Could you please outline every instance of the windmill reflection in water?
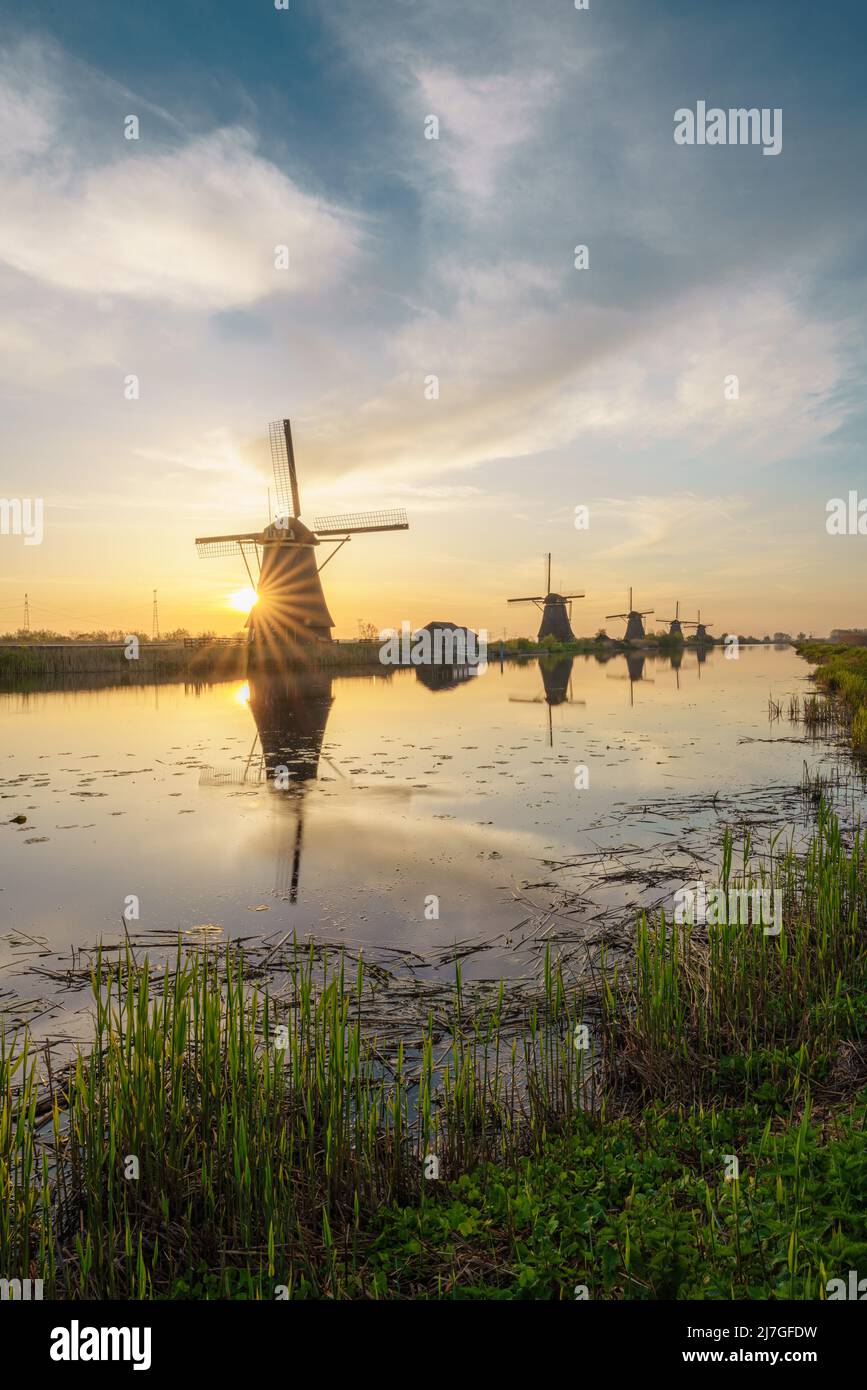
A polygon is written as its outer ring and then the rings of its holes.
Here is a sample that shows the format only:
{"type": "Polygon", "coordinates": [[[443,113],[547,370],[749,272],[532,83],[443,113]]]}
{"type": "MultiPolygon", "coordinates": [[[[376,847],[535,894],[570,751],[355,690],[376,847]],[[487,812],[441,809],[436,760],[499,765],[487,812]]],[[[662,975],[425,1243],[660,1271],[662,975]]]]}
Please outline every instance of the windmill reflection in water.
{"type": "Polygon", "coordinates": [[[256,787],[265,784],[295,811],[294,835],[278,857],[276,893],[295,904],[298,895],[304,827],[304,803],[308,788],[318,779],[320,760],[325,761],[339,778],[346,775],[321,751],[333,698],[331,673],[312,670],[279,674],[251,673],[243,690],[257,729],[246,760],[233,767],[204,767],[200,773],[200,786],[256,787]]]}

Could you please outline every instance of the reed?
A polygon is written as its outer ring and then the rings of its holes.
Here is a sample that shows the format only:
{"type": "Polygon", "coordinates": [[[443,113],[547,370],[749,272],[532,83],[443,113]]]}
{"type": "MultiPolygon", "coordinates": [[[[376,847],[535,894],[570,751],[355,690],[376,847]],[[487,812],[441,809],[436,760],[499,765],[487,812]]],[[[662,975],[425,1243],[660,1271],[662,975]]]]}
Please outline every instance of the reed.
{"type": "Polygon", "coordinates": [[[535,1146],[580,1103],[581,1055],[571,1044],[563,986],[552,970],[542,1018],[535,1013],[525,1036],[507,1047],[502,1040],[502,990],[495,1008],[463,1024],[458,976],[451,1036],[444,1056],[436,1062],[432,1023],[411,1056],[402,1042],[391,1060],[361,1026],[363,995],[370,989],[361,960],[350,986],[343,959],[321,968],[296,948],[287,998],[277,1001],[247,982],[242,955],[192,954],[154,983],[148,964],[94,965],[94,1042],[53,1090],[50,1114],[37,1119],[36,1060],[25,1047],[16,1058],[5,1044],[0,1053],[3,1120],[0,1130],[0,1270],[37,1268],[52,1297],[155,1297],[183,1285],[192,1270],[204,1270],[214,1293],[230,1293],[240,1267],[258,1290],[281,1282],[314,1294],[339,1295],[342,1279],[330,1254],[339,1235],[344,1260],[363,1217],[390,1203],[423,1201],[425,1157],[433,1152],[445,1177],[485,1158],[510,1159],[535,1146]],[[547,1028],[556,1010],[564,1028],[547,1028]]]}
{"type": "Polygon", "coordinates": [[[777,936],[750,922],[705,927],[672,921],[665,913],[639,921],[634,969],[626,992],[620,996],[606,995],[606,1027],[617,1030],[620,1078],[639,1078],[638,1092],[697,1104],[731,1097],[749,1099],[769,1085],[778,1097],[793,1099],[826,1076],[842,1042],[861,1035],[867,1015],[863,993],[867,977],[863,924],[867,914],[867,842],[860,829],[847,849],[838,822],[821,799],[816,832],[804,856],[776,837],[765,859],[754,858],[749,834],[745,835],[741,865],[734,871],[732,833],[725,833],[720,886],[728,895],[767,891],[781,894],[783,928],[777,936]]]}
{"type": "Polygon", "coordinates": [[[798,645],[797,651],[809,661],[816,664],[815,681],[826,693],[826,698],[808,697],[804,702],[804,723],[812,726],[838,727],[850,738],[853,748],[861,752],[867,752],[867,647],[836,646],[820,643],[804,643],[798,645]]]}
{"type": "Polygon", "coordinates": [[[502,986],[482,1004],[471,1001],[458,966],[451,1004],[414,1037],[387,1041],[365,1023],[377,982],[365,965],[292,947],[286,981],[276,995],[260,987],[237,950],[183,952],[155,978],[147,960],[94,961],[94,1036],[67,1071],[43,1084],[28,1039],[0,1039],[0,1273],[44,1279],[46,1296],[63,1298],[273,1297],[279,1285],[292,1297],[390,1296],[421,1254],[420,1234],[443,1247],[422,1283],[427,1294],[454,1286],[454,1241],[465,1242],[469,1269],[481,1258],[491,1287],[559,1289],[589,1262],[613,1297],[674,1296],[695,1278],[694,1296],[725,1296],[762,1285],[788,1296],[810,1296],[842,1239],[839,1185],[857,1167],[847,1143],[808,1177],[801,1161],[821,1142],[810,1121],[814,1095],[850,1106],[858,1079],[833,1080],[839,1057],[860,1044],[867,1022],[867,974],[862,926],[867,910],[867,843],[859,831],[849,844],[822,799],[814,839],[802,855],[778,835],[759,856],[749,835],[722,837],[720,882],[725,891],[772,888],[782,893],[784,928],[777,937],[752,924],[709,927],[672,922],[665,913],[639,919],[629,966],[603,966],[592,997],[569,987],[549,950],[537,998],[522,1004],[502,986]],[[761,1194],[749,1188],[718,1187],[707,1165],[681,1155],[742,1152],[771,1183],[761,1194]],[[832,1171],[827,1229],[806,1231],[805,1204],[832,1171]],[[566,1256],[552,1235],[584,1186],[566,1256]],[[528,1243],[552,1263],[545,1279],[528,1243]],[[586,1024],[593,1049],[575,1045],[586,1024]],[[774,1253],[760,1231],[774,1229],[774,1253]],[[389,1273],[378,1263],[386,1241],[389,1273]]]}

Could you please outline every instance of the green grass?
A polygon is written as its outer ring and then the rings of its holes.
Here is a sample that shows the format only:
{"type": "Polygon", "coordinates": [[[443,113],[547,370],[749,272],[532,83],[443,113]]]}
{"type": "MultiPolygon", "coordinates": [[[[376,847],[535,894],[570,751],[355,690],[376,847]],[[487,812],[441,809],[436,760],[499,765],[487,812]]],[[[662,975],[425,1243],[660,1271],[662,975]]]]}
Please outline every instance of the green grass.
{"type": "Polygon", "coordinates": [[[273,1297],[279,1285],[293,1298],[444,1297],[564,1298],[585,1284],[594,1298],[810,1297],[866,1255],[867,1169],[863,1139],[867,1078],[867,981],[863,933],[867,896],[867,848],[860,834],[848,845],[822,802],[814,841],[803,856],[776,842],[761,859],[726,833],[722,846],[723,885],[772,884],[784,894],[784,929],[768,937],[757,927],[690,928],[661,916],[638,921],[631,966],[602,968],[592,999],[570,990],[549,954],[538,1001],[524,1005],[504,989],[475,1004],[457,968],[452,1004],[405,1044],[374,1037],[364,1022],[376,995],[376,974],[295,948],[279,999],[261,990],[239,954],[183,954],[157,981],[128,957],[118,965],[95,964],[95,1037],[67,1074],[53,1077],[47,1110],[34,1056],[8,1039],[0,1048],[0,1274],[44,1279],[47,1296],[140,1298],[273,1297]],[[575,1049],[575,1024],[588,1021],[593,1054],[575,1049]],[[740,1179],[726,1181],[725,1154],[739,1157],[740,1179]],[[425,1177],[427,1155],[439,1159],[440,1178],[425,1177]]]}
{"type": "Polygon", "coordinates": [[[832,712],[848,731],[853,748],[861,752],[867,752],[867,647],[835,646],[823,643],[802,643],[797,646],[798,653],[817,666],[815,674],[816,683],[829,695],[828,703],[832,712]]]}
{"type": "Polygon", "coordinates": [[[420,1208],[387,1209],[369,1252],[363,1291],[379,1297],[428,1297],[571,1300],[581,1284],[590,1298],[623,1299],[819,1298],[829,1277],[867,1263],[867,1146],[865,1132],[865,1100],[830,1139],[807,1119],[781,1132],[771,1132],[760,1107],[666,1113],[659,1105],[650,1108],[636,1121],[582,1118],[568,1137],[552,1137],[542,1154],[510,1166],[483,1165],[455,1181],[443,1197],[420,1208]],[[740,1155],[739,1181],[725,1181],[724,1153],[740,1155]]]}

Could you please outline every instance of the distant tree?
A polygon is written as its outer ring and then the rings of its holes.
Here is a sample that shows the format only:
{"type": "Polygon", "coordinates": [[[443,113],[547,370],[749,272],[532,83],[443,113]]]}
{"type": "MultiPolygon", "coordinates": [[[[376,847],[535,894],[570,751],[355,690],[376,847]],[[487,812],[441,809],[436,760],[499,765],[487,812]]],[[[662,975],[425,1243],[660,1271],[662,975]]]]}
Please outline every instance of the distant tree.
{"type": "Polygon", "coordinates": [[[376,642],[379,638],[379,629],[374,623],[358,619],[358,636],[360,641],[369,642],[376,642]]]}

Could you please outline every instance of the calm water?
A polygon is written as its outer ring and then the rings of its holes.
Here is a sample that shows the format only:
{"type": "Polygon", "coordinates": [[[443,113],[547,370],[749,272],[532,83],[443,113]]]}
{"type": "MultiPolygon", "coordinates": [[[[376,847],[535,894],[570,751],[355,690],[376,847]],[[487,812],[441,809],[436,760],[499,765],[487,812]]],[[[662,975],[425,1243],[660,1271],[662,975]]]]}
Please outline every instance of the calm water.
{"type": "Polygon", "coordinates": [[[806,692],[807,666],[789,650],[745,649],[735,662],[714,649],[701,664],[691,652],[676,671],[668,658],[596,660],[511,664],[450,688],[430,688],[411,670],[388,675],[263,679],[196,688],[182,685],[0,696],[0,1006],[14,994],[47,1000],[55,994],[45,980],[22,972],[43,958],[33,953],[119,940],[124,905],[131,894],[141,902],[135,932],[233,936],[293,931],[375,950],[391,945],[414,953],[416,967],[435,969],[464,942],[468,975],[489,976],[527,972],[542,941],[576,942],[632,915],[634,903],[655,901],[714,859],[721,822],[747,819],[761,831],[783,818],[804,822],[798,798],[785,797],[801,780],[803,764],[829,766],[840,751],[802,740],[797,724],[768,722],[768,698],[806,692]],[[576,768],[584,765],[590,785],[576,789],[576,768]]]}

